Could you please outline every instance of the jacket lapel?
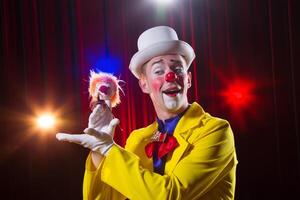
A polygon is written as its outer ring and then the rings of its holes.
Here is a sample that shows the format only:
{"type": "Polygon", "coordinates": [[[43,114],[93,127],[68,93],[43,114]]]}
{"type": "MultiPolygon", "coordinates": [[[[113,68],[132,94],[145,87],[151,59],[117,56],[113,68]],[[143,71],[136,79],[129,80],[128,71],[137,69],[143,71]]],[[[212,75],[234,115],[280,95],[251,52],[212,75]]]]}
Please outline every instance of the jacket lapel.
{"type": "Polygon", "coordinates": [[[184,153],[188,148],[190,145],[185,139],[185,134],[183,133],[174,135],[176,139],[179,144],[179,145],[173,152],[170,156],[171,156],[170,160],[168,159],[165,166],[165,173],[168,174],[172,172],[177,164],[180,160],[184,153]]]}
{"type": "Polygon", "coordinates": [[[135,131],[137,131],[131,139],[130,145],[127,146],[127,150],[128,150],[134,153],[139,156],[142,166],[152,171],[153,171],[153,169],[152,158],[149,159],[146,155],[145,150],[145,146],[151,141],[150,139],[155,132],[156,132],[158,125],[155,121],[154,123],[153,123],[146,127],[138,130],[135,131]]]}
{"type": "Polygon", "coordinates": [[[176,138],[179,144],[179,146],[174,150],[172,155],[171,155],[170,159],[167,160],[165,168],[165,172],[166,174],[170,174],[175,168],[178,163],[181,159],[184,154],[191,146],[191,145],[188,141],[189,136],[193,133],[190,131],[193,127],[201,125],[201,121],[203,117],[204,112],[200,105],[196,104],[198,103],[192,103],[190,107],[182,117],[178,123],[175,130],[174,135],[176,138]]]}

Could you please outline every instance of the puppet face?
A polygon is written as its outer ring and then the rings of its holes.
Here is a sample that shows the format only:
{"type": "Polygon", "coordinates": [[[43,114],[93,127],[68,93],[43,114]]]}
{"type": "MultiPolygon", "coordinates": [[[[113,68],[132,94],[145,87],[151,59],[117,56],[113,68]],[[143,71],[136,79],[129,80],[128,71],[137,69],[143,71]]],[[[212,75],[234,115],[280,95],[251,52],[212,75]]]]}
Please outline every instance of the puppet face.
{"type": "Polygon", "coordinates": [[[187,93],[188,88],[190,88],[191,84],[191,74],[187,72],[187,67],[186,62],[182,56],[178,55],[162,55],[164,56],[153,57],[144,67],[144,74],[140,80],[140,85],[144,93],[148,93],[150,96],[156,111],[157,112],[178,113],[184,110],[188,106],[187,93]]]}
{"type": "Polygon", "coordinates": [[[94,96],[99,96],[99,99],[104,100],[111,100],[111,99],[116,92],[117,91],[117,87],[115,83],[112,79],[108,77],[104,77],[103,79],[96,84],[96,88],[94,96]]]}

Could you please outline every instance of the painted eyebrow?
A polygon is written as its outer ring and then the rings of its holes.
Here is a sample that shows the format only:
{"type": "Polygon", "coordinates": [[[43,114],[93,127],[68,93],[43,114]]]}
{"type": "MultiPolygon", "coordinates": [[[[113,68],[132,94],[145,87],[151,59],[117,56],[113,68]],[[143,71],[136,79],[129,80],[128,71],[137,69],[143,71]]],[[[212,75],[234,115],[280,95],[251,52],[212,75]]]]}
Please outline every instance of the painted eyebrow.
{"type": "Polygon", "coordinates": [[[176,63],[177,64],[181,64],[182,66],[182,61],[178,60],[174,60],[172,59],[169,61],[176,63]]]}
{"type": "MultiPolygon", "coordinates": [[[[175,60],[171,59],[170,61],[177,64],[181,64],[182,66],[182,61],[178,60],[175,60]]],[[[152,63],[152,66],[156,64],[160,63],[164,60],[161,59],[152,63]]]]}
{"type": "Polygon", "coordinates": [[[161,59],[159,60],[154,62],[150,65],[152,66],[156,64],[160,63],[164,60],[161,59]]]}

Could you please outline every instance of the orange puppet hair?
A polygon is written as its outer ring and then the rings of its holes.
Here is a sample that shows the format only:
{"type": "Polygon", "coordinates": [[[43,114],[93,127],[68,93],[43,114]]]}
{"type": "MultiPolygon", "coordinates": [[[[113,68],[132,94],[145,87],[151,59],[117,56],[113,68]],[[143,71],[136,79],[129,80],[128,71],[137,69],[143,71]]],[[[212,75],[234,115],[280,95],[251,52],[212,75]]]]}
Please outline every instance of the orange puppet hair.
{"type": "Polygon", "coordinates": [[[97,95],[95,95],[95,93],[97,89],[96,87],[98,83],[105,82],[112,84],[116,89],[116,91],[111,98],[111,103],[112,107],[114,107],[120,103],[121,101],[120,102],[119,90],[123,92],[121,93],[124,93],[119,83],[125,81],[120,80],[112,74],[103,72],[96,72],[92,70],[90,71],[89,90],[89,94],[91,98],[91,104],[95,103],[98,101],[98,94],[96,93],[97,95]]]}

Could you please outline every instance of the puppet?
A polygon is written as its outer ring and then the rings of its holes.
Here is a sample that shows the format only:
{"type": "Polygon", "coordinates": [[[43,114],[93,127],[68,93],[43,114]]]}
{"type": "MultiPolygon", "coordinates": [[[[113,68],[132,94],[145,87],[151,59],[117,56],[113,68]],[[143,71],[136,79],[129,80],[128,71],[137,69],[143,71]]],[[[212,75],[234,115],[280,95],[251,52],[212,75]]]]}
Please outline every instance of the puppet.
{"type": "Polygon", "coordinates": [[[92,112],[89,118],[89,128],[93,128],[97,131],[100,131],[106,128],[105,126],[100,126],[103,124],[108,124],[114,117],[112,113],[111,109],[116,106],[120,103],[120,95],[119,91],[123,92],[122,88],[120,87],[120,83],[123,82],[111,74],[102,72],[98,72],[90,71],[89,90],[89,94],[91,98],[90,105],[92,112]]]}
{"type": "Polygon", "coordinates": [[[104,156],[113,144],[114,128],[119,124],[119,120],[115,117],[110,109],[120,103],[119,90],[123,92],[119,84],[124,81],[119,80],[111,74],[106,73],[102,72],[97,73],[91,70],[90,75],[89,93],[91,98],[90,106],[92,110],[92,112],[89,117],[88,128],[84,129],[84,134],[75,134],[57,133],[56,138],[61,141],[67,141],[77,143],[89,148],[93,151],[98,151],[104,156]],[[100,141],[98,137],[102,138],[100,141]]]}
{"type": "Polygon", "coordinates": [[[97,73],[93,71],[90,72],[90,73],[89,94],[91,98],[90,106],[92,110],[96,105],[97,104],[101,104],[105,102],[103,102],[104,100],[108,107],[114,107],[120,103],[119,89],[123,92],[122,89],[118,83],[123,82],[111,74],[102,72],[97,73]]]}

